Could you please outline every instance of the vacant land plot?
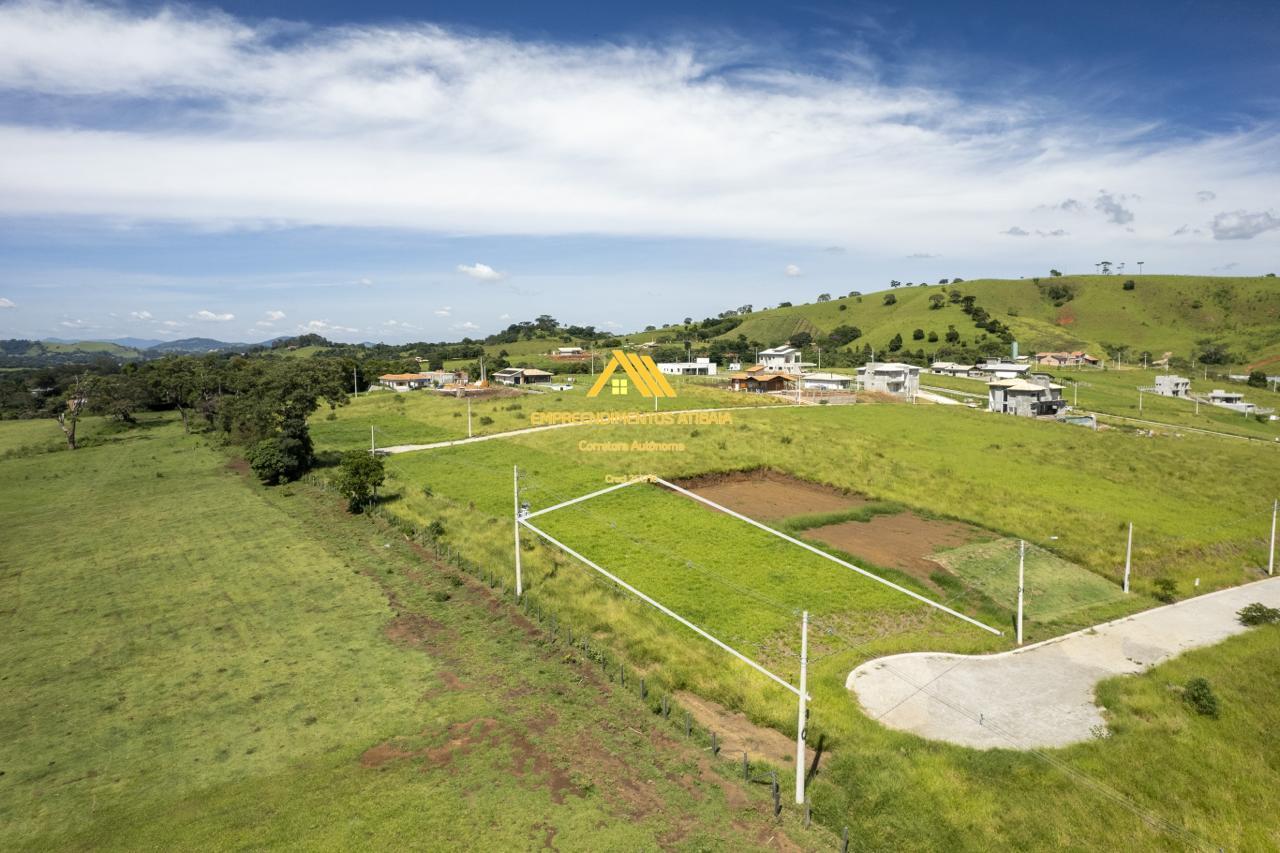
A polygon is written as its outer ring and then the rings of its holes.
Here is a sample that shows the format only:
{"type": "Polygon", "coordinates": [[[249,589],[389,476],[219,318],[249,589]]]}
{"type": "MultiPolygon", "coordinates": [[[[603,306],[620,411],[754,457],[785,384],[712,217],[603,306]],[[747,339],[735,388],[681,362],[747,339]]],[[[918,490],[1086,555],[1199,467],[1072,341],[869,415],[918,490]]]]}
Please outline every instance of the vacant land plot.
{"type": "Polygon", "coordinates": [[[778,520],[799,515],[837,512],[867,504],[867,499],[857,495],[842,493],[830,487],[810,482],[777,471],[761,470],[682,479],[677,484],[721,505],[758,520],[778,520]]]}
{"type": "Polygon", "coordinates": [[[902,512],[891,515],[877,515],[866,521],[849,521],[813,528],[806,533],[808,537],[828,544],[848,553],[864,557],[878,565],[902,570],[925,581],[939,568],[932,558],[937,552],[958,547],[979,538],[991,536],[970,525],[924,518],[913,512],[902,512]]]}
{"type": "MultiPolygon", "coordinates": [[[[779,827],[768,818],[768,789],[740,787],[636,699],[523,622],[476,583],[430,562],[402,538],[299,486],[262,490],[212,448],[172,423],[83,450],[0,460],[0,589],[5,652],[0,717],[0,847],[7,849],[258,849],[275,846],[315,849],[405,848],[520,849],[537,843],[579,849],[737,849],[780,843],[779,827]]],[[[796,832],[801,847],[823,837],[796,832]]]]}

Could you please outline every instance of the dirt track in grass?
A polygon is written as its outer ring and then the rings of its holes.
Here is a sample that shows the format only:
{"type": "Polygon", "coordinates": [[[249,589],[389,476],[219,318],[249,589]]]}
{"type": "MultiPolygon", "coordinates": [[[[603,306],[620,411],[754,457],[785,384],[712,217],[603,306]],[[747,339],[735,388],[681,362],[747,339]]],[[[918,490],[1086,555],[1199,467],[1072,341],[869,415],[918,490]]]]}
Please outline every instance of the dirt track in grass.
{"type": "Polygon", "coordinates": [[[842,511],[870,503],[865,497],[803,480],[776,471],[760,470],[709,475],[678,481],[679,485],[699,495],[754,519],[765,521],[774,521],[793,516],[842,511]]]}

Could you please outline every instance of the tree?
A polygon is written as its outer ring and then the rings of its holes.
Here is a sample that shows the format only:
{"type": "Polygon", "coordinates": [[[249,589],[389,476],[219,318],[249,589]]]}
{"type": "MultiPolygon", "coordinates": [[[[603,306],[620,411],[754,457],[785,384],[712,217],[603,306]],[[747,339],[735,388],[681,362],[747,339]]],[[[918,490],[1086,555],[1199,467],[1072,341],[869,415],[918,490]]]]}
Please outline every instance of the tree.
{"type": "Polygon", "coordinates": [[[350,511],[358,512],[376,496],[378,487],[382,485],[385,479],[384,460],[378,456],[363,450],[355,450],[343,454],[335,481],[336,488],[340,494],[347,498],[350,511]]]}
{"type": "Polygon", "coordinates": [[[1051,269],[1049,273],[1051,277],[1061,277],[1062,273],[1056,269],[1051,269]]]}
{"type": "Polygon", "coordinates": [[[925,333],[923,329],[918,328],[913,331],[912,336],[913,340],[923,340],[925,337],[925,333]]]}
{"type": "Polygon", "coordinates": [[[1247,386],[1258,388],[1266,388],[1267,384],[1267,375],[1263,370],[1255,369],[1250,372],[1247,382],[1247,386]]]}
{"type": "Polygon", "coordinates": [[[896,304],[897,300],[895,294],[890,293],[885,295],[883,300],[883,304],[887,306],[891,305],[896,304]]]}
{"type": "Polygon", "coordinates": [[[789,341],[791,346],[802,349],[808,346],[812,343],[812,336],[809,332],[803,331],[799,331],[792,335],[789,341]]]}
{"type": "Polygon", "coordinates": [[[934,293],[929,298],[929,306],[930,310],[938,310],[943,308],[947,298],[940,293],[934,293]]]}
{"type": "Polygon", "coordinates": [[[779,303],[778,307],[781,308],[792,307],[792,303],[789,301],[784,301],[779,303]]]}
{"type": "Polygon", "coordinates": [[[936,331],[930,331],[927,337],[927,341],[931,343],[935,343],[940,339],[936,331]]]}
{"type": "Polygon", "coordinates": [[[86,373],[76,377],[71,386],[64,396],[60,410],[56,414],[57,421],[65,436],[69,450],[77,449],[76,431],[79,418],[88,404],[95,378],[86,373]]]}
{"type": "Polygon", "coordinates": [[[1123,284],[1123,290],[1127,291],[1131,291],[1135,289],[1137,283],[1132,279],[1128,279],[1123,284]]]}
{"type": "Polygon", "coordinates": [[[835,328],[828,337],[828,339],[832,345],[837,347],[844,346],[861,337],[862,333],[858,327],[847,325],[842,325],[835,328]]]}
{"type": "Polygon", "coordinates": [[[831,294],[827,293],[823,293],[818,295],[817,302],[822,303],[831,301],[831,294]]]}
{"type": "Polygon", "coordinates": [[[897,280],[891,280],[890,287],[895,289],[901,286],[901,282],[897,280]]]}
{"type": "Polygon", "coordinates": [[[949,343],[958,343],[960,340],[960,335],[954,325],[950,325],[945,335],[945,340],[949,343]]]}
{"type": "Polygon", "coordinates": [[[896,352],[902,348],[903,340],[900,334],[896,334],[890,341],[888,345],[888,350],[891,352],[896,352]]]}

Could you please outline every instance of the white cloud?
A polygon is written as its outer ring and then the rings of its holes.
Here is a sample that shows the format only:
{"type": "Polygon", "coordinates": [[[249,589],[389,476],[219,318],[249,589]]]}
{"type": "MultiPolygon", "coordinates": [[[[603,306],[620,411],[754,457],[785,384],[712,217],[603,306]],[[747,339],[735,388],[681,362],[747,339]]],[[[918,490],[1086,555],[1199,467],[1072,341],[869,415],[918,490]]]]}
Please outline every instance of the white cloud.
{"type": "Polygon", "coordinates": [[[497,319],[501,321],[511,320],[511,315],[507,313],[502,313],[497,319]]]}
{"type": "Polygon", "coordinates": [[[803,274],[799,265],[789,264],[784,268],[784,274],[789,277],[797,277],[803,274]]]}
{"type": "Polygon", "coordinates": [[[16,308],[16,304],[11,300],[4,297],[0,297],[0,309],[12,309],[16,308]]]}
{"type": "Polygon", "coordinates": [[[206,310],[201,310],[190,316],[194,319],[206,322],[227,322],[233,320],[235,315],[231,313],[217,313],[206,310]]]}
{"type": "Polygon", "coordinates": [[[478,262],[472,265],[467,265],[461,264],[457,266],[457,271],[476,279],[486,281],[494,281],[502,279],[505,275],[486,264],[478,262]]]}
{"type": "Polygon", "coordinates": [[[133,311],[128,314],[132,319],[140,321],[149,321],[153,319],[153,315],[148,310],[144,310],[140,311],[133,311]]]}
{"type": "Polygon", "coordinates": [[[387,328],[407,330],[415,330],[417,327],[406,322],[394,320],[387,320],[382,324],[387,328]]]}
{"type": "Polygon", "coordinates": [[[357,328],[349,327],[336,324],[332,324],[325,320],[311,320],[306,323],[298,326],[299,333],[314,333],[318,334],[341,333],[355,333],[359,331],[357,328]]]}
{"type": "Polygon", "coordinates": [[[266,312],[266,319],[271,322],[277,322],[286,318],[285,312],[280,310],[270,310],[266,312]]]}
{"type": "MultiPolygon", "coordinates": [[[[1203,186],[1245,211],[1266,210],[1280,194],[1280,137],[1273,126],[1198,135],[1150,133],[1147,125],[1014,91],[1002,100],[979,101],[935,86],[886,84],[885,79],[945,79],[945,74],[884,73],[866,56],[811,73],[781,63],[775,46],[716,36],[633,43],[559,44],[456,32],[420,23],[297,28],[274,21],[250,22],[197,8],[31,1],[0,5],[0,88],[21,99],[57,98],[58,124],[9,118],[0,128],[0,215],[174,221],[200,228],[283,226],[384,227],[467,235],[576,234],[803,241],[902,258],[928,233],[932,250],[958,261],[1026,251],[1022,241],[1003,240],[1001,229],[1035,211],[1047,233],[1065,224],[1049,218],[1071,214],[1072,244],[1084,252],[1125,238],[1113,224],[1133,225],[1138,239],[1165,240],[1182,223],[1204,221],[1203,186]],[[1098,193],[1098,186],[1121,186],[1144,195],[1141,227],[1122,196],[1098,193]],[[127,122],[102,122],[113,103],[144,104],[127,122]]],[[[493,267],[478,263],[458,269],[483,281],[501,276],[493,267]]]]}
{"type": "Polygon", "coordinates": [[[171,329],[177,329],[185,327],[187,324],[179,321],[168,320],[162,321],[161,325],[171,329]]]}
{"type": "Polygon", "coordinates": [[[448,306],[444,306],[434,311],[435,316],[442,317],[447,317],[451,316],[452,309],[448,306]]]}
{"type": "Polygon", "coordinates": [[[363,277],[358,279],[355,283],[360,286],[365,287],[372,287],[374,283],[372,279],[365,277],[363,277]]]}
{"type": "Polygon", "coordinates": [[[474,331],[479,329],[478,325],[469,321],[465,321],[461,323],[455,324],[452,328],[465,331],[474,331]]]}
{"type": "Polygon", "coordinates": [[[1267,211],[1250,212],[1242,210],[1218,213],[1211,223],[1214,240],[1248,240],[1268,231],[1280,228],[1280,219],[1267,211]]]}
{"type": "Polygon", "coordinates": [[[64,319],[58,323],[62,327],[70,329],[78,329],[93,328],[91,325],[80,319],[64,319]]]}
{"type": "Polygon", "coordinates": [[[1013,226],[999,233],[1010,236],[1021,237],[1029,236],[1029,232],[1018,226],[1013,226]]]}

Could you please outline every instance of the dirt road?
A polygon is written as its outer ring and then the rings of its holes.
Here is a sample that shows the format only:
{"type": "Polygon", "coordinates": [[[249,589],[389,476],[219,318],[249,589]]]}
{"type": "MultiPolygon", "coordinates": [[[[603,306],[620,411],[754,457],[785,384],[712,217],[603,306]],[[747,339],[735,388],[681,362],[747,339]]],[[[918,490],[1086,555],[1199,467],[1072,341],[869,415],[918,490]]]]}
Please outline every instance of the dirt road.
{"type": "Polygon", "coordinates": [[[1101,709],[1094,703],[1094,688],[1100,680],[1119,674],[1137,673],[1190,649],[1210,645],[1246,629],[1236,619],[1237,610],[1256,600],[1280,608],[1280,576],[1182,601],[1010,652],[981,656],[929,653],[902,654],[871,660],[852,671],[846,681],[867,713],[889,727],[976,748],[1033,748],[1062,746],[1091,738],[1092,727],[1104,725],[1101,709]]]}

